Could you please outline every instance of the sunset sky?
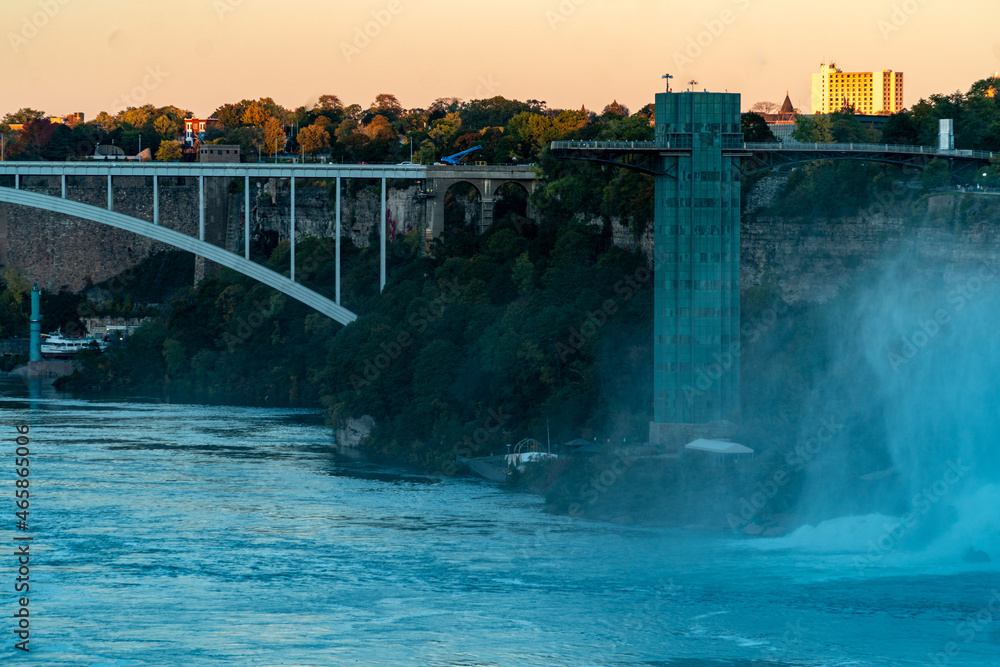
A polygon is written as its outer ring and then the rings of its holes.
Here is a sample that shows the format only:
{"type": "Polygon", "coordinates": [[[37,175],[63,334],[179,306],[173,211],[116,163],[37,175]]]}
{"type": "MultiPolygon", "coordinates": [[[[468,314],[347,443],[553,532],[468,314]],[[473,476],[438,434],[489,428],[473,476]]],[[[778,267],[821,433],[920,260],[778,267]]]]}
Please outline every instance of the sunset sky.
{"type": "Polygon", "coordinates": [[[1000,69],[1000,4],[993,0],[841,0],[836,3],[794,2],[790,0],[714,0],[686,3],[657,0],[287,0],[2,0],[0,115],[28,106],[56,116],[82,110],[89,121],[101,109],[114,113],[132,104],[176,105],[203,116],[224,103],[269,95],[288,108],[311,104],[323,92],[366,107],[379,92],[395,93],[405,107],[425,107],[438,97],[540,99],[552,107],[601,109],[614,98],[636,111],[663,88],[662,74],[673,73],[675,91],[693,77],[701,90],[742,92],[744,109],[761,99],[780,103],[787,89],[799,109],[810,111],[810,74],[831,60],[846,71],[898,70],[905,73],[905,105],[932,94],[960,90],[1000,69]]]}

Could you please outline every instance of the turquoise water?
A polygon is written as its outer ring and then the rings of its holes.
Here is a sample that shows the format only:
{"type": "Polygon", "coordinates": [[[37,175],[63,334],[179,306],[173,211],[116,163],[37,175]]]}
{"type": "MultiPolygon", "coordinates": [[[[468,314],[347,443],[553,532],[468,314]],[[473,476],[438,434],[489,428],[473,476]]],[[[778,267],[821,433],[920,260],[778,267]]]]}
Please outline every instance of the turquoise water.
{"type": "MultiPolygon", "coordinates": [[[[859,572],[851,539],[810,541],[811,532],[765,543],[719,535],[609,525],[543,514],[542,499],[471,480],[419,475],[340,457],[318,415],[303,411],[153,403],[68,400],[47,392],[30,398],[22,383],[0,384],[4,455],[12,453],[17,422],[31,426],[31,531],[14,530],[14,474],[8,457],[0,481],[6,515],[0,521],[3,554],[13,553],[13,536],[32,535],[30,655],[14,649],[15,556],[0,556],[0,664],[67,665],[912,665],[1000,665],[1000,601],[989,607],[1000,582],[997,566],[889,556],[859,572]]],[[[853,535],[857,522],[814,529],[853,535]]]]}

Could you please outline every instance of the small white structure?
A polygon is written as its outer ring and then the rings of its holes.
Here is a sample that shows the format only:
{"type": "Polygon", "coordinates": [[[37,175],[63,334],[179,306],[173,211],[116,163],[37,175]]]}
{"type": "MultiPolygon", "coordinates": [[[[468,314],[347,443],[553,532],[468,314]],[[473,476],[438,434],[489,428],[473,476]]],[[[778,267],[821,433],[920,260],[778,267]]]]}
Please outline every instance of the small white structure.
{"type": "Polygon", "coordinates": [[[722,440],[713,440],[701,438],[688,443],[685,447],[686,450],[692,450],[706,452],[717,455],[717,458],[724,461],[739,461],[750,458],[754,455],[754,450],[741,444],[722,440]]]}
{"type": "Polygon", "coordinates": [[[939,119],[939,144],[938,149],[943,151],[955,149],[954,142],[954,119],[939,119]]]}

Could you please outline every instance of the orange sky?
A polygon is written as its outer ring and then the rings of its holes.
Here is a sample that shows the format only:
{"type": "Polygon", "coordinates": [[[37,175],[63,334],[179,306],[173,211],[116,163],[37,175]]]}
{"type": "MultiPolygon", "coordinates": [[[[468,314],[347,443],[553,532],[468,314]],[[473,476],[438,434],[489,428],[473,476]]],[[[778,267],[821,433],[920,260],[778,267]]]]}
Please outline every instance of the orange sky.
{"type": "Polygon", "coordinates": [[[393,92],[406,107],[426,106],[439,97],[541,99],[552,107],[601,109],[614,98],[636,111],[662,89],[661,74],[673,73],[675,90],[694,77],[701,88],[742,93],[744,110],[760,99],[781,102],[787,88],[795,105],[809,112],[810,74],[832,58],[846,71],[893,69],[906,73],[906,106],[932,93],[966,90],[972,82],[1000,70],[1000,4],[993,0],[845,0],[821,3],[786,0],[707,0],[699,3],[650,0],[159,0],[2,0],[0,59],[0,115],[27,106],[60,115],[82,110],[90,120],[99,111],[117,112],[129,104],[177,105],[202,116],[228,101],[267,96],[290,108],[311,103],[322,93],[336,93],[346,103],[369,104],[377,93],[393,92]]]}

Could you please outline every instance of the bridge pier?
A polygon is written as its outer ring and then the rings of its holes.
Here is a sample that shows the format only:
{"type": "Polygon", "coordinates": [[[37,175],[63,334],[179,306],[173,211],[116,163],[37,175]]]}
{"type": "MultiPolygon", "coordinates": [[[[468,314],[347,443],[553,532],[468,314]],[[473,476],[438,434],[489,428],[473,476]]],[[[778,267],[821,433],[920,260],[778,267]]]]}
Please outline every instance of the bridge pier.
{"type": "Polygon", "coordinates": [[[499,188],[508,183],[516,183],[523,187],[529,196],[526,213],[528,218],[534,218],[535,210],[530,201],[530,196],[534,191],[536,183],[535,176],[531,165],[508,165],[466,166],[436,166],[427,168],[427,190],[433,194],[425,199],[425,214],[428,240],[439,236],[444,231],[445,213],[444,198],[449,188],[458,183],[465,182],[473,186],[480,195],[480,220],[477,232],[482,233],[493,224],[495,217],[495,205],[499,188]]]}
{"type": "Polygon", "coordinates": [[[340,305],[341,300],[340,296],[341,284],[341,176],[336,176],[335,209],[335,304],[340,305]]]}
{"type": "Polygon", "coordinates": [[[380,292],[384,290],[386,279],[386,251],[387,237],[386,222],[387,218],[386,211],[387,200],[386,185],[386,177],[381,177],[380,219],[380,292]]]}
{"type": "Polygon", "coordinates": [[[251,209],[250,202],[250,176],[244,176],[244,258],[250,261],[250,213],[251,209]]]}
{"type": "Polygon", "coordinates": [[[494,218],[494,210],[495,200],[493,197],[483,196],[481,200],[481,216],[479,233],[481,234],[487,230],[493,224],[494,218]]]}

